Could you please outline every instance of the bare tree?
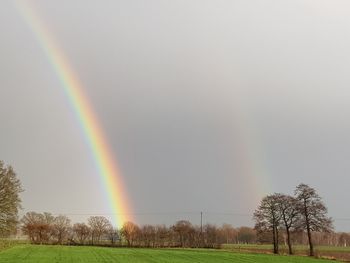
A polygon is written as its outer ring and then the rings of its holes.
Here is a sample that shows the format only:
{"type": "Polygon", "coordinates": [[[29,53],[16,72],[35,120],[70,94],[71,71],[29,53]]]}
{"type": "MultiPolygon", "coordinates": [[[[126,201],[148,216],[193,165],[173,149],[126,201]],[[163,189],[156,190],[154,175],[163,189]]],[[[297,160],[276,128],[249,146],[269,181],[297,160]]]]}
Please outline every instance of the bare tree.
{"type": "Polygon", "coordinates": [[[279,252],[279,248],[278,229],[280,224],[281,216],[279,209],[278,202],[278,197],[275,193],[274,195],[269,195],[263,198],[258,208],[254,213],[254,220],[256,221],[255,228],[258,232],[258,233],[263,232],[267,232],[272,231],[273,251],[277,255],[279,252]]]}
{"type": "Polygon", "coordinates": [[[102,236],[107,234],[109,229],[112,227],[110,221],[106,218],[102,216],[93,216],[88,219],[88,225],[90,226],[91,232],[91,240],[92,244],[98,243],[102,240],[101,239],[102,236]]]}
{"type": "Polygon", "coordinates": [[[154,226],[150,225],[145,225],[141,227],[140,231],[141,237],[143,244],[143,246],[148,247],[153,247],[155,246],[156,236],[156,230],[154,226]]]}
{"type": "Polygon", "coordinates": [[[134,245],[134,243],[137,239],[140,234],[140,230],[139,226],[131,222],[125,222],[120,232],[121,232],[121,234],[125,239],[127,242],[127,244],[129,247],[134,245]]]}
{"type": "Polygon", "coordinates": [[[220,229],[222,238],[223,238],[223,242],[227,244],[231,243],[237,243],[238,233],[237,231],[232,225],[228,224],[223,224],[220,229]]]}
{"type": "Polygon", "coordinates": [[[155,228],[155,234],[156,242],[157,246],[162,247],[164,247],[167,243],[168,247],[170,245],[169,234],[170,230],[164,225],[156,225],[155,228]]]}
{"type": "Polygon", "coordinates": [[[256,242],[257,235],[255,230],[253,228],[244,226],[239,228],[238,227],[237,237],[238,243],[251,244],[256,242]]]}
{"type": "Polygon", "coordinates": [[[28,212],[23,216],[22,221],[22,231],[29,236],[30,239],[32,243],[42,244],[49,243],[51,239],[53,232],[53,223],[55,218],[49,213],[44,213],[28,212]]]}
{"type": "Polygon", "coordinates": [[[204,246],[209,248],[213,248],[218,247],[219,243],[219,232],[218,228],[215,225],[207,224],[203,226],[204,242],[204,246]]]}
{"type": "Polygon", "coordinates": [[[80,244],[84,244],[86,240],[90,235],[90,231],[91,233],[89,226],[88,226],[84,223],[75,223],[73,227],[73,231],[78,240],[80,244]]]}
{"type": "Polygon", "coordinates": [[[296,227],[300,224],[300,208],[298,200],[294,197],[283,194],[276,194],[278,207],[281,218],[281,222],[286,231],[287,237],[287,242],[288,246],[289,254],[293,254],[291,239],[291,230],[296,227]]]}
{"type": "Polygon", "coordinates": [[[191,223],[189,221],[185,220],[179,220],[181,221],[177,221],[175,225],[172,228],[172,229],[178,236],[178,237],[180,244],[181,247],[184,247],[190,243],[191,236],[193,231],[193,227],[191,223]]]}
{"type": "Polygon", "coordinates": [[[23,191],[19,180],[16,175],[16,174],[11,166],[5,166],[4,163],[0,160],[0,236],[6,236],[10,234],[15,231],[18,223],[18,212],[21,207],[21,200],[19,194],[23,191]]]}
{"type": "Polygon", "coordinates": [[[350,233],[340,233],[339,236],[338,240],[338,244],[341,246],[347,247],[350,243],[350,233]]]}
{"type": "Polygon", "coordinates": [[[56,241],[58,244],[62,244],[66,241],[71,230],[71,223],[70,219],[66,216],[62,215],[60,215],[56,217],[55,216],[52,228],[53,234],[53,235],[56,239],[56,241]]]}
{"type": "Polygon", "coordinates": [[[107,233],[108,238],[113,246],[115,245],[118,240],[120,240],[120,237],[118,229],[113,227],[112,225],[108,230],[107,233]]]}
{"type": "Polygon", "coordinates": [[[23,217],[21,221],[22,221],[22,230],[24,234],[28,235],[29,238],[32,243],[36,243],[37,241],[37,225],[41,222],[41,218],[39,213],[33,212],[27,212],[23,217]]]}
{"type": "Polygon", "coordinates": [[[312,188],[305,184],[301,184],[297,186],[295,191],[296,197],[301,203],[300,210],[304,221],[302,221],[304,229],[306,229],[308,238],[309,246],[309,252],[310,256],[314,256],[314,247],[312,237],[312,231],[325,231],[327,232],[333,229],[332,219],[327,216],[327,209],[320,197],[316,192],[316,190],[312,188]]]}

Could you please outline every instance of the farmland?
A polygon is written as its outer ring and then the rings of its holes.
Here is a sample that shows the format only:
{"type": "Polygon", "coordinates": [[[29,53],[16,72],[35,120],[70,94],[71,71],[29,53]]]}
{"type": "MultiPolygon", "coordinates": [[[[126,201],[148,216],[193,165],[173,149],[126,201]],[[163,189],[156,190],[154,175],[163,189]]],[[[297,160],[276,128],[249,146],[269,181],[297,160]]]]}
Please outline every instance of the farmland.
{"type": "Polygon", "coordinates": [[[52,262],[61,263],[72,262],[76,263],[83,262],[98,263],[102,262],[139,263],[145,263],[149,262],[156,263],[166,262],[179,263],[201,262],[205,263],[236,262],[243,262],[247,263],[252,262],[263,263],[267,262],[272,263],[303,263],[332,262],[326,260],[295,256],[279,256],[260,254],[239,253],[220,250],[192,249],[148,249],[126,248],[87,247],[25,245],[18,245],[0,252],[0,262],[5,263],[13,263],[17,262],[30,263],[47,263],[52,262]]]}
{"type": "MultiPolygon", "coordinates": [[[[330,246],[315,246],[315,256],[322,258],[330,258],[347,261],[350,261],[350,247],[330,246]]],[[[266,253],[271,253],[273,249],[272,245],[268,245],[246,244],[247,245],[239,244],[224,244],[222,247],[224,250],[239,253],[259,253],[257,254],[266,253]]],[[[308,246],[302,245],[294,245],[293,250],[295,255],[307,256],[309,252],[308,246]]],[[[280,247],[280,254],[288,254],[288,248],[282,244],[280,247]]]]}

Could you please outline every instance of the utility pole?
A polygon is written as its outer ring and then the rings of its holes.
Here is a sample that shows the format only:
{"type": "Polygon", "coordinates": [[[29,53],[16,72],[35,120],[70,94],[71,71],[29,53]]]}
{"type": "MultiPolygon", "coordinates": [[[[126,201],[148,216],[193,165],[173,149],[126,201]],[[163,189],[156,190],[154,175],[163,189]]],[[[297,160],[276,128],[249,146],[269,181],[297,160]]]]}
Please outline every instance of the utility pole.
{"type": "Polygon", "coordinates": [[[203,220],[202,222],[203,217],[203,213],[201,210],[200,215],[201,219],[200,232],[201,246],[203,246],[203,220]]]}

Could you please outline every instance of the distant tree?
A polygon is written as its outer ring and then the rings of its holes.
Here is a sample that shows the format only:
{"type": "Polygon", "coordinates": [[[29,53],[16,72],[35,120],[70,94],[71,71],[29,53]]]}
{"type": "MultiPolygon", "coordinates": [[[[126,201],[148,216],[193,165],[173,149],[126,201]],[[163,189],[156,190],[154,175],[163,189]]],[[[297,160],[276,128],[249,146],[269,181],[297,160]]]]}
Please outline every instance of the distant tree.
{"type": "Polygon", "coordinates": [[[185,247],[189,242],[191,238],[191,235],[193,231],[193,227],[191,223],[189,221],[185,220],[179,220],[181,221],[177,221],[175,225],[172,226],[172,230],[178,235],[178,239],[181,247],[185,247]]]}
{"type": "Polygon", "coordinates": [[[232,225],[228,224],[223,224],[220,229],[221,233],[221,237],[223,238],[223,243],[229,244],[230,243],[237,243],[238,236],[238,232],[237,231],[232,225]]]}
{"type": "Polygon", "coordinates": [[[120,237],[118,229],[113,227],[112,225],[107,231],[107,235],[112,245],[116,245],[115,244],[119,239],[120,241],[120,237]]]}
{"type": "Polygon", "coordinates": [[[120,231],[122,236],[124,237],[127,242],[127,245],[130,247],[134,245],[134,243],[138,238],[140,234],[140,227],[132,222],[125,222],[122,227],[121,231],[120,231]]]}
{"type": "Polygon", "coordinates": [[[347,247],[350,243],[350,233],[343,233],[345,232],[339,234],[338,242],[340,246],[342,246],[347,247]]]}
{"type": "Polygon", "coordinates": [[[154,226],[150,225],[145,225],[141,227],[140,232],[141,239],[143,243],[143,246],[148,247],[153,247],[155,246],[156,236],[156,229],[154,226]]]}
{"type": "Polygon", "coordinates": [[[312,231],[323,231],[328,232],[333,229],[332,219],[327,216],[327,209],[325,205],[320,197],[314,189],[305,184],[301,184],[296,187],[295,193],[297,199],[301,203],[300,208],[300,212],[302,215],[302,225],[306,230],[308,238],[309,246],[309,252],[310,256],[314,256],[314,247],[312,237],[312,231]]]}
{"type": "Polygon", "coordinates": [[[48,213],[44,213],[28,212],[23,217],[21,221],[22,221],[22,230],[24,234],[28,235],[29,238],[32,243],[41,244],[45,244],[49,243],[53,234],[53,223],[55,218],[52,214],[48,213]]]}
{"type": "Polygon", "coordinates": [[[53,223],[52,229],[53,233],[53,236],[58,244],[63,244],[67,239],[71,230],[71,223],[70,219],[66,216],[62,215],[58,215],[60,216],[55,217],[53,223]]]}
{"type": "Polygon", "coordinates": [[[170,230],[164,225],[156,225],[155,228],[155,233],[156,245],[159,247],[163,247],[167,244],[169,247],[170,245],[170,230]]]}
{"type": "Polygon", "coordinates": [[[23,191],[20,182],[11,166],[5,166],[1,160],[0,162],[0,236],[7,236],[15,231],[18,223],[18,212],[21,207],[21,200],[19,194],[23,191]]]}
{"type": "Polygon", "coordinates": [[[73,231],[78,240],[80,244],[84,244],[86,240],[90,235],[90,231],[91,233],[89,226],[88,226],[84,223],[75,223],[73,227],[73,231]]]}
{"type": "Polygon", "coordinates": [[[271,230],[272,234],[273,252],[278,255],[279,251],[279,228],[281,216],[278,203],[279,199],[277,194],[269,195],[263,198],[258,208],[254,213],[255,227],[258,233],[270,232],[271,230]]]}
{"type": "Polygon", "coordinates": [[[105,235],[107,235],[109,229],[112,227],[110,221],[106,218],[102,216],[93,216],[88,218],[88,226],[89,224],[91,230],[90,235],[91,233],[91,238],[92,244],[95,244],[96,242],[100,242],[102,237],[105,235]]]}
{"type": "Polygon", "coordinates": [[[256,242],[260,244],[271,244],[271,242],[273,239],[272,233],[273,234],[270,230],[260,229],[255,228],[257,235],[257,237],[256,242]]]}
{"type": "Polygon", "coordinates": [[[203,226],[204,245],[205,247],[212,248],[218,247],[219,243],[219,232],[218,228],[215,225],[207,224],[203,226]]]}
{"type": "MultiPolygon", "coordinates": [[[[192,247],[201,247],[204,245],[203,242],[203,235],[205,234],[203,231],[204,226],[202,226],[202,230],[200,226],[196,225],[195,224],[192,228],[192,230],[190,233],[190,242],[192,243],[188,244],[192,247]]],[[[216,234],[215,232],[215,242],[213,245],[213,247],[218,247],[220,243],[221,244],[224,242],[221,242],[220,235],[221,234],[218,227],[216,225],[212,225],[215,227],[216,234]]]]}
{"type": "Polygon", "coordinates": [[[243,226],[243,227],[238,228],[237,238],[239,243],[249,244],[254,243],[256,242],[256,238],[257,238],[256,232],[253,228],[249,227],[247,227],[243,226]]]}
{"type": "Polygon", "coordinates": [[[33,243],[38,243],[41,239],[41,235],[38,231],[38,228],[42,223],[43,222],[41,214],[34,212],[27,212],[23,217],[21,221],[22,221],[22,230],[24,234],[28,236],[30,241],[33,243]]]}
{"type": "Polygon", "coordinates": [[[282,225],[285,229],[287,237],[287,242],[288,246],[289,254],[293,254],[291,239],[291,231],[294,227],[294,229],[300,225],[300,212],[299,214],[300,208],[300,204],[296,198],[283,194],[276,194],[278,207],[281,219],[281,223],[282,225]]]}

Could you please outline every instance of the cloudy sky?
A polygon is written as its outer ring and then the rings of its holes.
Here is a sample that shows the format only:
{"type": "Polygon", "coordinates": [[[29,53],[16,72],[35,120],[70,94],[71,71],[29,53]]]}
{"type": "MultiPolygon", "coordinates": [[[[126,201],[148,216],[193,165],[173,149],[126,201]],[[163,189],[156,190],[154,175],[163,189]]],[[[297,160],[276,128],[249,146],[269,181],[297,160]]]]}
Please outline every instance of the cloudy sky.
{"type": "MultiPolygon", "coordinates": [[[[183,218],[199,224],[199,211],[205,211],[204,222],[219,223],[227,222],[237,226],[251,224],[251,215],[263,194],[275,192],[292,193],[296,185],[303,182],[315,187],[326,203],[338,230],[350,231],[349,191],[350,123],[350,73],[350,5],[349,1],[297,0],[286,1],[220,0],[150,0],[104,1],[68,0],[54,1],[26,1],[54,38],[82,83],[85,94],[91,102],[122,173],[128,195],[138,223],[171,223],[183,218]]],[[[22,1],[5,0],[0,2],[0,99],[0,159],[14,166],[25,188],[22,196],[24,211],[47,211],[67,214],[77,221],[89,215],[111,213],[105,191],[95,166],[94,160],[81,128],[57,75],[38,40],[19,10],[22,1]]]]}

